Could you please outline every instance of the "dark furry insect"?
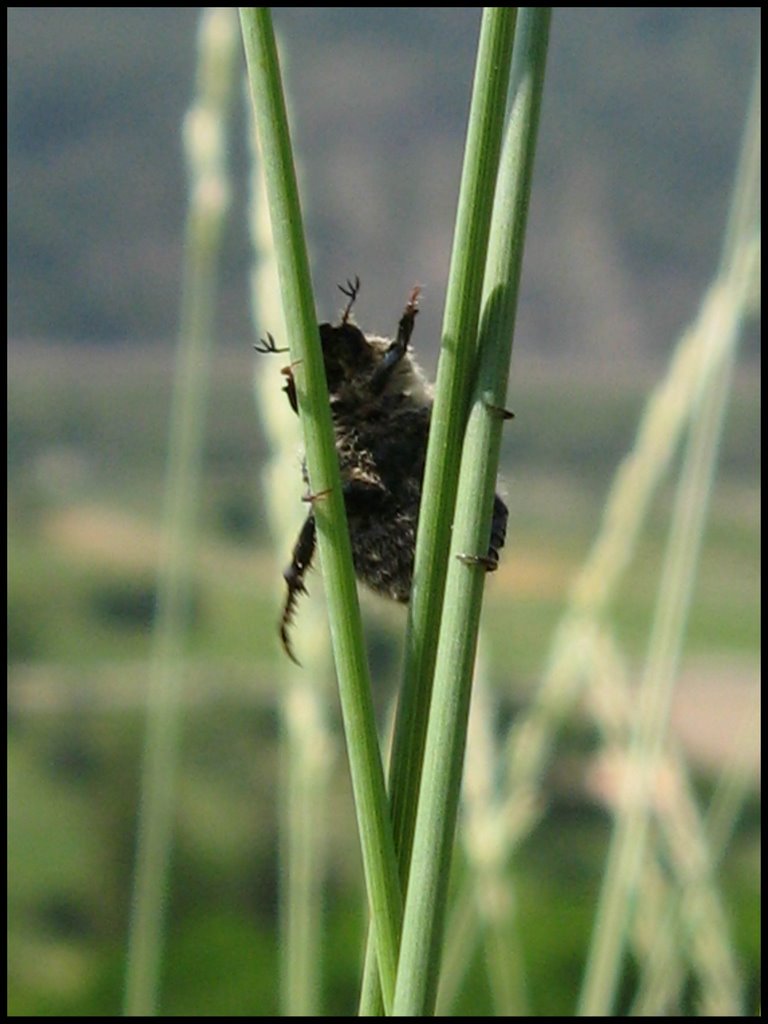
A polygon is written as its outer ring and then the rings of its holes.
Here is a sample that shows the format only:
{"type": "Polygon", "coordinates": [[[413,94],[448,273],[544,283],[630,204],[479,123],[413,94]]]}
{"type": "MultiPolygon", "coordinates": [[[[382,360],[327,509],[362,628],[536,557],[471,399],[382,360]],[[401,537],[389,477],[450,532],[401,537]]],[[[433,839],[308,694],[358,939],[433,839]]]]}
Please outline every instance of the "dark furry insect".
{"type": "MultiPolygon", "coordinates": [[[[372,590],[402,603],[409,600],[413,571],[414,551],[429,427],[433,402],[431,389],[413,357],[409,344],[418,310],[419,289],[415,287],[401,316],[395,340],[364,334],[349,318],[361,285],[358,278],[339,289],[349,299],[338,324],[322,323],[319,328],[356,576],[372,590]]],[[[299,595],[307,592],[304,580],[315,550],[315,518],[310,504],[321,495],[309,496],[310,509],[284,574],[288,590],[280,624],[280,637],[286,653],[298,664],[291,646],[289,632],[299,595]]],[[[495,571],[506,536],[507,508],[496,495],[488,554],[477,556],[461,556],[464,561],[495,571]]],[[[286,380],[284,390],[293,409],[299,412],[291,367],[283,369],[286,380]]],[[[271,334],[257,349],[265,353],[280,353],[271,334]]]]}

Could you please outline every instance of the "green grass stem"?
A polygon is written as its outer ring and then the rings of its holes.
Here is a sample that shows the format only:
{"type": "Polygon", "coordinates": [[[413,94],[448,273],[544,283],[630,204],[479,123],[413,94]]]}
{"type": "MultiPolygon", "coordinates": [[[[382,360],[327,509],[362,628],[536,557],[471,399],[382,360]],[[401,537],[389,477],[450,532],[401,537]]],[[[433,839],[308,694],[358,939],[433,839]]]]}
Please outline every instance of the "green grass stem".
{"type": "MultiPolygon", "coordinates": [[[[727,915],[712,913],[711,901],[714,894],[703,886],[699,865],[704,861],[712,877],[731,837],[735,823],[752,786],[751,778],[743,762],[743,750],[751,748],[748,742],[736,745],[737,754],[719,780],[705,819],[702,841],[694,850],[696,856],[692,859],[690,846],[686,850],[686,863],[693,869],[665,907],[654,930],[654,942],[643,964],[643,971],[630,1012],[631,1016],[654,1017],[668,1013],[674,1002],[676,978],[674,968],[683,919],[688,923],[688,946],[694,966],[700,963],[699,980],[701,1010],[725,1004],[737,1006],[740,983],[727,915]]],[[[750,740],[754,735],[754,723],[750,720],[743,739],[750,740]]]]}
{"type": "Polygon", "coordinates": [[[149,678],[147,718],[132,908],[130,924],[124,1013],[129,1016],[147,1016],[156,1013],[162,952],[164,902],[167,894],[179,736],[179,712],[189,620],[190,587],[193,568],[210,357],[212,345],[221,232],[228,203],[224,133],[232,92],[236,27],[229,9],[207,9],[200,20],[196,100],[185,118],[184,137],[190,181],[190,198],[186,228],[181,318],[169,433],[163,526],[164,544],[158,574],[158,593],[149,678]]]}
{"type": "Polygon", "coordinates": [[[512,71],[513,102],[494,205],[478,345],[479,364],[476,388],[464,442],[446,584],[445,603],[436,660],[434,691],[427,733],[410,872],[403,921],[403,933],[395,999],[395,1015],[420,1016],[432,1014],[438,978],[442,931],[466,737],[470,691],[485,574],[482,566],[465,564],[463,556],[483,556],[487,551],[503,420],[498,412],[505,406],[508,373],[549,28],[550,8],[525,8],[520,10],[515,40],[512,71]]]}
{"type": "MultiPolygon", "coordinates": [[[[759,104],[756,93],[747,122],[721,268],[722,282],[708,328],[713,336],[725,340],[725,355],[719,375],[710,379],[692,426],[679,482],[639,698],[636,728],[629,752],[630,765],[626,777],[626,790],[619,802],[615,830],[609,850],[579,1013],[590,1016],[611,1014],[619,981],[626,936],[648,833],[656,775],[667,730],[669,708],[679,660],[711,488],[737,344],[750,297],[755,266],[754,226],[759,190],[759,104]]],[[[733,987],[729,976],[704,1011],[709,1015],[735,1015],[741,1010],[733,1004],[733,987]]]]}
{"type": "Polygon", "coordinates": [[[263,163],[287,334],[304,436],[307,468],[312,492],[324,496],[314,502],[319,550],[323,570],[332,638],[368,897],[376,938],[377,955],[385,1007],[391,1007],[401,918],[401,896],[383,771],[373,712],[370,680],[363,642],[361,621],[319,337],[278,60],[270,12],[267,8],[240,8],[240,14],[257,135],[263,163]]]}
{"type": "MultiPolygon", "coordinates": [[[[741,186],[736,191],[719,271],[703,298],[698,315],[676,343],[667,372],[648,396],[633,446],[617,468],[605,503],[599,531],[572,587],[569,602],[555,630],[543,676],[531,702],[514,723],[508,737],[508,793],[503,815],[508,822],[510,851],[529,830],[541,778],[557,732],[578,697],[591,672],[590,660],[595,632],[600,626],[633,558],[654,497],[671,464],[686,429],[713,379],[723,372],[733,338],[722,328],[722,310],[734,300],[733,279],[726,266],[732,253],[735,224],[753,223],[755,206],[741,186]]],[[[738,316],[747,316],[754,300],[754,272],[759,252],[759,232],[746,246],[739,258],[746,292],[739,287],[741,308],[738,316]]]]}
{"type": "MultiPolygon", "coordinates": [[[[431,691],[462,440],[466,417],[485,262],[506,107],[516,16],[516,8],[485,8],[481,28],[443,326],[442,341],[424,480],[406,644],[404,671],[390,761],[389,788],[394,833],[403,887],[407,878],[431,691]]],[[[381,1004],[369,941],[360,1005],[360,1015],[377,1015],[381,1004]]]]}
{"type": "MultiPolygon", "coordinates": [[[[320,601],[310,601],[302,606],[301,648],[312,652],[312,673],[298,667],[280,651],[276,662],[275,697],[280,709],[281,782],[277,800],[280,810],[279,853],[281,866],[279,885],[280,921],[280,983],[281,1017],[321,1017],[323,890],[327,875],[329,781],[337,744],[329,713],[332,667],[325,612],[320,601]]],[[[262,489],[275,551],[287,561],[305,513],[301,501],[301,480],[296,465],[300,423],[285,399],[280,362],[257,355],[254,360],[254,391],[264,436],[269,441],[270,455],[262,472],[262,489]],[[297,514],[286,514],[289,503],[297,514]]],[[[251,284],[253,320],[259,335],[267,322],[277,338],[285,338],[271,228],[252,119],[249,119],[252,162],[249,218],[254,256],[251,284]]],[[[276,601],[284,601],[284,583],[279,562],[275,565],[276,601]]]]}
{"type": "Polygon", "coordinates": [[[469,718],[466,761],[462,786],[460,833],[465,863],[464,872],[474,909],[472,926],[454,924],[453,908],[446,930],[446,961],[449,947],[464,946],[462,955],[452,951],[455,965],[452,970],[445,964],[441,973],[437,1006],[437,1015],[444,1015],[450,985],[456,988],[470,962],[473,940],[480,939],[495,1016],[529,1016],[530,1012],[526,996],[516,897],[513,880],[507,868],[504,824],[500,818],[499,766],[500,754],[496,726],[499,711],[498,702],[487,678],[481,633],[469,718]]]}
{"type": "MultiPolygon", "coordinates": [[[[645,996],[655,1007],[651,1013],[666,1013],[681,1001],[689,963],[703,1005],[735,1008],[738,1004],[740,983],[731,941],[727,915],[716,883],[715,868],[716,859],[684,760],[674,745],[669,742],[659,769],[661,797],[653,802],[657,840],[642,858],[635,903],[638,910],[628,927],[635,957],[643,967],[645,996]]],[[[625,772],[630,769],[626,753],[637,715],[637,698],[629,679],[630,673],[615,639],[607,627],[595,637],[590,688],[587,695],[606,750],[606,762],[625,772]]]]}

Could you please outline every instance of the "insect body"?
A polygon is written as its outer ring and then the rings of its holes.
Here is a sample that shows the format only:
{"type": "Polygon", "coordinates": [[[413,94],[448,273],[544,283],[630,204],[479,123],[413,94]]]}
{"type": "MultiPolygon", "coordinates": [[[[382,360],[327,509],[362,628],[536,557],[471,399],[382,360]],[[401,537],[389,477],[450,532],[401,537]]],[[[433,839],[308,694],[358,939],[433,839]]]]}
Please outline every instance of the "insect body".
{"type": "MultiPolygon", "coordinates": [[[[349,300],[338,326],[326,323],[319,326],[346,512],[356,576],[372,590],[402,603],[409,600],[413,572],[414,550],[432,405],[431,389],[410,352],[409,343],[418,309],[418,288],[414,290],[399,322],[395,340],[365,335],[349,318],[360,286],[358,278],[341,289],[349,300]]],[[[304,579],[315,549],[315,520],[311,507],[284,575],[288,589],[280,625],[281,640],[288,655],[296,662],[288,636],[299,594],[306,593],[304,579]]],[[[496,495],[488,555],[466,560],[480,562],[489,570],[496,569],[505,538],[508,509],[496,495]]],[[[297,411],[295,388],[289,368],[285,390],[292,407],[297,411]]],[[[278,352],[270,336],[259,351],[278,352]]]]}

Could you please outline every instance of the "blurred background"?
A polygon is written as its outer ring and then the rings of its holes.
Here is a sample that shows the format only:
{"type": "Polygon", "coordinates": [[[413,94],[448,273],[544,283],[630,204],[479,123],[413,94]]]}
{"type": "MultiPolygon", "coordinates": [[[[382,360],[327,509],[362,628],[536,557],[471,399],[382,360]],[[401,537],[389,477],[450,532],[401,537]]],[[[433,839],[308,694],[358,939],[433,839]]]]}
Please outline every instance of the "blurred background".
{"type": "MultiPolygon", "coordinates": [[[[8,8],[8,344],[9,1012],[13,1015],[115,1015],[121,1006],[163,483],[187,200],[180,126],[193,94],[199,8],[8,8]]],[[[485,592],[488,674],[503,725],[534,690],[573,575],[589,549],[616,465],[631,446],[643,404],[717,268],[760,35],[760,8],[571,8],[554,10],[508,405],[517,413],[504,442],[502,475],[511,521],[502,565],[485,592]]],[[[246,105],[237,97],[231,134],[232,203],[224,237],[195,578],[162,1003],[166,1015],[277,1014],[278,736],[275,629],[281,569],[289,554],[269,543],[261,469],[266,453],[251,386],[256,334],[275,329],[267,311],[254,329],[250,315],[246,105]]],[[[367,330],[391,334],[413,284],[423,287],[414,347],[430,376],[434,375],[481,8],[283,8],[275,11],[289,92],[319,317],[332,320],[342,304],[336,283],[360,275],[357,319],[367,330]]],[[[672,723],[703,794],[738,752],[748,766],[750,793],[721,871],[735,950],[744,971],[747,1006],[756,1006],[758,952],[758,744],[757,715],[759,636],[759,328],[752,323],[740,348],[672,723]]],[[[593,730],[576,714],[560,741],[545,781],[546,814],[516,857],[531,1014],[572,1014],[610,827],[592,779],[593,730]]],[[[346,773],[339,756],[327,816],[329,856],[323,965],[323,1013],[353,1012],[364,928],[360,867],[346,773]]],[[[617,632],[631,661],[643,656],[671,502],[663,487],[614,610],[617,632]]],[[[383,714],[397,673],[403,614],[370,598],[364,607],[383,714]]],[[[485,991],[479,969],[456,1012],[481,1016],[485,991]]]]}

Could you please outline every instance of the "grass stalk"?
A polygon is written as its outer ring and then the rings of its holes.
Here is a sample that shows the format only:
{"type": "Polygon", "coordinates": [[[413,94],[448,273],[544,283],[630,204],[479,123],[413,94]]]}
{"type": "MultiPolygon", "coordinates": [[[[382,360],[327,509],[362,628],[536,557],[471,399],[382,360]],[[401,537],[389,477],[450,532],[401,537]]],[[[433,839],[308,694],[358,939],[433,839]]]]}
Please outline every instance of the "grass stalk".
{"type": "Polygon", "coordinates": [[[754,277],[759,251],[759,233],[743,244],[738,273],[744,275],[747,291],[734,297],[732,271],[734,238],[746,239],[755,214],[754,188],[740,183],[755,179],[754,166],[760,154],[748,155],[744,152],[719,271],[702,300],[698,315],[677,342],[667,372],[648,397],[633,446],[617,469],[605,503],[600,529],[571,589],[570,600],[554,632],[547,663],[531,703],[513,725],[508,738],[508,793],[503,816],[509,823],[510,850],[527,832],[544,767],[556,734],[589,676],[595,630],[598,629],[633,557],[654,496],[671,463],[685,430],[714,378],[722,373],[734,337],[721,329],[722,306],[738,301],[737,317],[747,316],[754,298],[748,287],[754,277]]]}
{"type": "Polygon", "coordinates": [[[331,745],[327,742],[324,709],[316,694],[299,682],[290,683],[283,703],[282,716],[281,843],[282,882],[281,897],[281,968],[280,987],[282,1015],[292,1017],[322,1016],[320,1004],[322,952],[322,923],[323,889],[327,865],[326,818],[331,745]]]}
{"type": "MultiPolygon", "coordinates": [[[[443,326],[442,341],[425,472],[406,642],[404,671],[390,761],[389,788],[393,828],[403,889],[407,879],[446,570],[449,540],[457,485],[460,449],[466,417],[469,378],[474,355],[485,262],[508,90],[516,16],[516,8],[485,8],[481,28],[443,326]]],[[[360,1015],[379,1015],[380,1001],[372,948],[369,940],[360,1005],[360,1015]]]]}
{"type": "MultiPolygon", "coordinates": [[[[707,905],[709,894],[698,874],[699,863],[704,859],[712,875],[723,855],[734,824],[751,787],[751,776],[743,763],[738,763],[745,747],[737,743],[735,748],[738,752],[718,782],[704,822],[704,835],[693,859],[688,851],[687,861],[695,860],[685,888],[681,888],[666,905],[664,915],[656,924],[654,943],[643,965],[643,973],[630,1012],[632,1016],[658,1016],[670,1013],[675,979],[671,966],[674,962],[674,944],[686,919],[692,960],[702,961],[699,973],[702,1014],[714,1013],[717,1006],[738,1007],[739,980],[732,951],[723,948],[729,940],[727,916],[723,914],[719,921],[707,905]]],[[[754,722],[749,720],[746,739],[754,737],[754,722]]],[[[738,1015],[734,1008],[730,1015],[738,1015]]]]}
{"type": "Polygon", "coordinates": [[[582,1016],[610,1015],[618,983],[627,928],[648,833],[652,794],[659,763],[692,591],[698,555],[728,391],[739,321],[736,317],[729,324],[726,311],[715,323],[718,329],[733,334],[733,343],[721,374],[712,383],[699,416],[695,420],[678,489],[638,707],[637,726],[631,746],[626,795],[619,802],[619,814],[606,865],[580,1008],[582,1016]]]}
{"type": "Polygon", "coordinates": [[[433,697],[428,726],[405,910],[394,1007],[396,1015],[421,1016],[432,1014],[437,986],[442,931],[466,737],[471,682],[484,581],[484,570],[461,561],[462,556],[483,554],[487,551],[502,425],[498,410],[504,407],[534,153],[550,19],[550,8],[523,8],[519,14],[512,65],[513,102],[494,206],[478,346],[478,377],[463,448],[441,630],[437,650],[433,697]]]}
{"type": "MultiPolygon", "coordinates": [[[[313,670],[310,674],[280,654],[277,664],[276,695],[281,717],[280,834],[280,982],[281,1016],[321,1017],[322,924],[323,890],[327,867],[327,824],[329,776],[336,745],[328,720],[330,656],[324,612],[321,603],[313,600],[302,609],[301,639],[307,650],[312,650],[313,670]]],[[[299,424],[282,391],[284,377],[275,361],[258,357],[254,360],[256,404],[271,454],[263,471],[263,491],[274,549],[288,555],[299,531],[301,510],[301,481],[296,469],[296,452],[299,445],[299,424]],[[289,494],[297,516],[286,515],[289,494]]],[[[250,227],[254,256],[251,291],[254,324],[269,323],[277,338],[286,336],[279,301],[279,285],[263,178],[254,133],[251,129],[250,227]]],[[[274,572],[281,601],[284,597],[284,582],[279,571],[274,572]]]]}
{"type": "Polygon", "coordinates": [[[449,280],[423,490],[412,595],[409,610],[405,670],[393,748],[391,780],[394,822],[403,866],[407,867],[420,765],[429,706],[461,452],[469,400],[469,388],[476,351],[476,339],[496,180],[502,140],[516,19],[516,8],[485,8],[481,32],[449,280]]]}
{"type": "Polygon", "coordinates": [[[319,552],[322,563],[344,725],[361,845],[367,892],[376,938],[376,949],[385,1007],[391,1008],[401,916],[400,888],[382,766],[373,712],[369,673],[363,644],[361,621],[317,324],[279,65],[269,8],[239,8],[248,70],[249,84],[264,171],[288,339],[305,443],[306,460],[311,492],[324,496],[314,502],[319,552]]]}
{"type": "MultiPolygon", "coordinates": [[[[726,913],[715,881],[716,852],[712,847],[708,829],[700,814],[684,760],[671,743],[658,772],[660,781],[653,807],[659,843],[650,846],[642,861],[635,902],[638,910],[632,921],[631,932],[637,962],[643,965],[643,990],[654,1001],[651,1014],[672,1012],[679,1004],[690,964],[703,1005],[731,1014],[738,1011],[740,984],[726,913]],[[666,865],[671,867],[672,879],[667,876],[666,865]]],[[[596,638],[589,698],[610,761],[627,771],[626,750],[636,716],[636,697],[629,681],[629,672],[616,642],[606,627],[596,638]]]]}
{"type": "Polygon", "coordinates": [[[509,839],[510,849],[527,833],[542,774],[556,734],[589,677],[594,636],[630,564],[654,494],[668,470],[683,433],[711,380],[722,371],[728,348],[728,336],[711,331],[711,324],[718,318],[725,282],[720,275],[710,286],[697,317],[678,342],[667,373],[651,393],[642,416],[633,448],[618,467],[605,506],[600,530],[572,588],[569,602],[555,630],[542,679],[529,705],[514,724],[508,736],[508,793],[503,815],[510,824],[509,839]]]}
{"type": "MultiPolygon", "coordinates": [[[[720,374],[710,380],[692,427],[679,482],[644,674],[642,679],[636,729],[630,748],[630,766],[606,865],[580,1005],[580,1014],[590,1016],[611,1014],[619,979],[626,935],[648,833],[652,794],[666,730],[670,701],[679,658],[701,540],[738,339],[751,294],[755,260],[754,219],[759,188],[758,130],[759,104],[755,93],[746,125],[741,159],[721,263],[722,285],[717,293],[709,326],[712,336],[725,340],[725,354],[720,374]]],[[[708,1012],[718,1014],[739,1012],[728,1001],[728,993],[716,996],[708,1012]]]]}
{"type": "Polygon", "coordinates": [[[163,527],[164,541],[158,575],[158,595],[150,664],[146,734],[143,766],[124,1011],[127,1016],[152,1016],[157,1009],[165,897],[167,893],[179,735],[179,710],[189,624],[189,606],[200,483],[209,364],[211,355],[221,231],[228,202],[223,131],[232,93],[236,27],[229,9],[207,9],[200,20],[196,99],[186,117],[184,136],[190,180],[190,202],[187,216],[181,316],[169,434],[163,527]]]}
{"type": "MultiPolygon", "coordinates": [[[[447,928],[446,953],[450,943],[462,943],[466,948],[462,958],[463,964],[469,963],[474,931],[481,937],[489,986],[495,1016],[529,1016],[525,992],[524,977],[517,923],[516,897],[506,862],[505,830],[499,815],[499,751],[494,727],[498,710],[484,671],[481,643],[475,674],[469,720],[466,762],[463,781],[460,831],[466,864],[465,872],[475,908],[474,928],[447,928]]],[[[447,994],[444,971],[441,976],[437,1002],[447,994]]]]}

